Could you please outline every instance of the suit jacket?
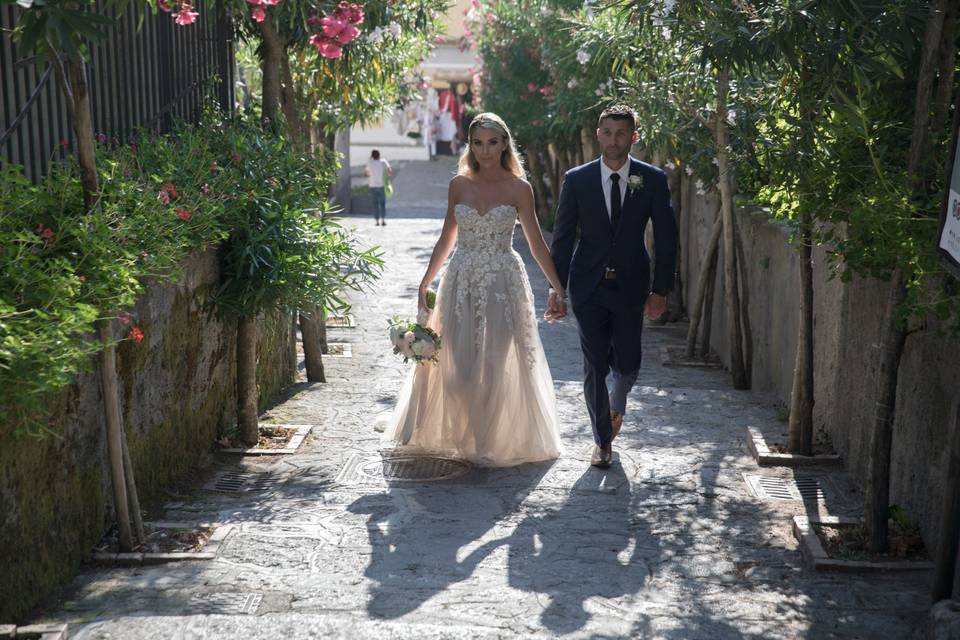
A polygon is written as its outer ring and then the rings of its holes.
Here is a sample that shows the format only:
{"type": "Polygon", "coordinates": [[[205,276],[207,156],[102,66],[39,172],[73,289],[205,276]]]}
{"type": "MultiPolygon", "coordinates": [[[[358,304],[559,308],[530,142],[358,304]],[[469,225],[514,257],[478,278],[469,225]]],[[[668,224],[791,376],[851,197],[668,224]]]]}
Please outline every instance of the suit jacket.
{"type": "Polygon", "coordinates": [[[622,208],[619,229],[613,231],[601,183],[600,158],[566,172],[557,207],[551,252],[561,282],[566,284],[572,306],[586,301],[602,280],[606,265],[616,269],[618,288],[629,304],[642,304],[650,291],[665,295],[672,289],[676,264],[677,231],[666,174],[656,167],[630,158],[630,176],[642,176],[643,185],[631,190],[628,185],[621,185],[627,192],[622,208]],[[652,290],[650,286],[650,258],[644,242],[644,229],[652,219],[656,251],[652,290]]]}

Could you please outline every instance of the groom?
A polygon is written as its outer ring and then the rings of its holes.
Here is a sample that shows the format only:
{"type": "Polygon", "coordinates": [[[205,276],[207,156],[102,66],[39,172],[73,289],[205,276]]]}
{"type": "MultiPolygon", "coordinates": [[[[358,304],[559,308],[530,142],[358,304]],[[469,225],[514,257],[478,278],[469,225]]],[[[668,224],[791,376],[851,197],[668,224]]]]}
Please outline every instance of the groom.
{"type": "MultiPolygon", "coordinates": [[[[638,377],[641,360],[642,315],[655,320],[664,313],[675,270],[677,232],[666,175],[658,168],[629,157],[630,146],[638,139],[635,111],[626,105],[615,105],[601,112],[596,133],[602,154],[601,158],[568,171],[559,197],[551,251],[561,283],[567,283],[572,310],[578,322],[585,371],[584,390],[595,442],[591,465],[608,469],[612,460],[612,441],[621,428],[627,395],[638,377]],[[652,219],[656,250],[653,283],[650,287],[650,259],[644,243],[644,229],[652,219]],[[612,392],[607,392],[607,374],[612,371],[612,392]]],[[[549,320],[562,318],[567,314],[566,299],[551,288],[545,317],[549,320]]]]}

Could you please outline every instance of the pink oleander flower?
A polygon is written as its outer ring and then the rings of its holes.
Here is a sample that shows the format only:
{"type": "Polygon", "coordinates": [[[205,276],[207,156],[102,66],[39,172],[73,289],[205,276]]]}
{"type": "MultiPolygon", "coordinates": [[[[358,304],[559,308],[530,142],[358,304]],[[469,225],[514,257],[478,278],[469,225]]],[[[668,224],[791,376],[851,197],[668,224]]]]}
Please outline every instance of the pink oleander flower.
{"type": "Polygon", "coordinates": [[[208,195],[210,192],[210,188],[208,184],[204,183],[201,188],[201,193],[204,195],[208,195]]]}
{"type": "Polygon", "coordinates": [[[342,47],[334,42],[327,41],[319,44],[318,50],[321,56],[330,59],[336,59],[342,56],[342,47]]]}
{"type": "Polygon", "coordinates": [[[42,224],[38,224],[36,234],[37,232],[38,237],[46,241],[51,239],[54,235],[54,230],[42,224]]]}
{"type": "Polygon", "coordinates": [[[266,13],[264,8],[262,5],[258,5],[251,8],[251,17],[254,21],[259,23],[265,21],[266,13]]]}
{"type": "Polygon", "coordinates": [[[332,16],[325,16],[320,22],[323,33],[328,37],[333,38],[338,36],[346,27],[349,23],[348,21],[332,16]]]}
{"type": "Polygon", "coordinates": [[[133,318],[130,313],[120,313],[117,318],[121,324],[126,325],[131,322],[133,318]]]}
{"type": "Polygon", "coordinates": [[[543,96],[548,97],[552,96],[554,91],[552,87],[548,86],[543,86],[545,87],[540,87],[539,91],[543,96]]]}
{"type": "Polygon", "coordinates": [[[136,343],[140,343],[144,339],[144,335],[142,331],[137,327],[135,326],[130,329],[130,331],[127,336],[136,343]]]}
{"type": "Polygon", "coordinates": [[[192,24],[196,21],[199,14],[198,12],[192,11],[192,7],[187,3],[182,4],[180,9],[176,16],[175,21],[177,25],[184,26],[192,24]]]}
{"type": "Polygon", "coordinates": [[[238,153],[234,153],[232,157],[232,161],[235,163],[239,163],[241,160],[241,155],[238,153]]]}
{"type": "Polygon", "coordinates": [[[190,212],[187,209],[179,208],[175,210],[177,217],[186,222],[190,220],[191,216],[190,212]]]}
{"type": "Polygon", "coordinates": [[[320,19],[318,15],[313,15],[308,17],[306,22],[310,26],[314,26],[320,23],[320,19]]]}
{"type": "Polygon", "coordinates": [[[165,0],[158,0],[158,7],[165,12],[170,13],[174,10],[165,0]]]}
{"type": "Polygon", "coordinates": [[[107,142],[108,138],[105,134],[101,133],[96,135],[96,141],[99,143],[103,144],[107,142]]]}
{"type": "Polygon", "coordinates": [[[263,4],[266,6],[275,6],[279,4],[280,0],[263,0],[263,4]]]}
{"type": "Polygon", "coordinates": [[[342,46],[347,44],[356,38],[359,34],[359,30],[352,24],[347,24],[344,29],[340,32],[336,38],[337,43],[342,46]]]}
{"type": "Polygon", "coordinates": [[[176,199],[178,197],[178,193],[176,187],[171,183],[165,183],[161,185],[161,191],[167,192],[172,199],[176,199]]]}
{"type": "Polygon", "coordinates": [[[527,88],[529,92],[533,93],[538,91],[538,87],[535,83],[531,82],[527,84],[527,88]]]}
{"type": "Polygon", "coordinates": [[[169,193],[165,190],[161,189],[158,194],[157,199],[164,205],[170,205],[171,199],[169,193]]]}
{"type": "Polygon", "coordinates": [[[129,147],[131,148],[132,153],[136,154],[138,151],[138,145],[135,143],[130,143],[129,147]]]}

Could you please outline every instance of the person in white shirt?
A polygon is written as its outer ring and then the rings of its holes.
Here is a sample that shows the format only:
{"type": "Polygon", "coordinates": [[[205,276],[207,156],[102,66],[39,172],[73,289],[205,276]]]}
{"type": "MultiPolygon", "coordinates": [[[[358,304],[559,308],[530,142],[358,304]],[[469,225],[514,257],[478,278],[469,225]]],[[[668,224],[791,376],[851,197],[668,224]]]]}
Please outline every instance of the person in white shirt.
{"type": "Polygon", "coordinates": [[[380,158],[380,151],[374,148],[371,153],[371,157],[366,164],[365,173],[369,178],[369,187],[373,197],[375,222],[377,226],[386,225],[385,215],[385,205],[386,201],[385,186],[386,179],[392,175],[392,168],[386,160],[380,158]]]}

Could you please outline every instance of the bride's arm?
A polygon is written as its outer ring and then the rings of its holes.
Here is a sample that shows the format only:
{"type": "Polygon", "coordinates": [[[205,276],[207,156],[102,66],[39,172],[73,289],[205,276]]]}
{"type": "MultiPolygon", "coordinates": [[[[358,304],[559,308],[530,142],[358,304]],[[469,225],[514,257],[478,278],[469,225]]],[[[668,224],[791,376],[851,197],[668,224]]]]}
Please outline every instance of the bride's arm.
{"type": "Polygon", "coordinates": [[[565,291],[558,274],[551,254],[546,244],[534,210],[534,196],[532,188],[529,183],[523,182],[520,192],[518,211],[519,217],[524,234],[532,255],[552,287],[556,291],[560,298],[565,298],[565,291]]]}
{"type": "Polygon", "coordinates": [[[426,292],[454,247],[457,236],[457,224],[454,212],[458,183],[457,176],[450,183],[448,190],[448,206],[442,230],[433,250],[429,263],[418,290],[418,303],[421,308],[427,308],[426,299],[426,292]]]}

